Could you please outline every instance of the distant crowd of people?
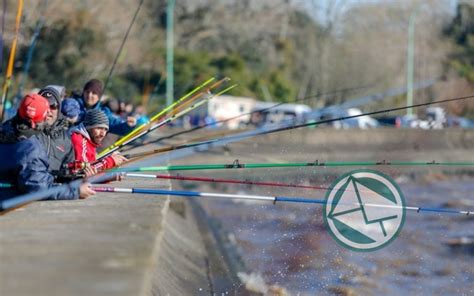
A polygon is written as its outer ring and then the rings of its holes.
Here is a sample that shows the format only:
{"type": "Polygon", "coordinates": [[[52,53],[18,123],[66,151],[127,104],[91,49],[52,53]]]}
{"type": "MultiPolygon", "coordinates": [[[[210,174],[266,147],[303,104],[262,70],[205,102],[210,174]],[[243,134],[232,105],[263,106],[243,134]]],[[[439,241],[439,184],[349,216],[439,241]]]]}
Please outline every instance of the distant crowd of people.
{"type": "Polygon", "coordinates": [[[85,83],[81,93],[66,97],[66,90],[64,86],[52,85],[45,86],[36,93],[30,93],[23,97],[15,114],[0,126],[0,154],[2,158],[0,165],[0,183],[4,184],[0,189],[0,199],[6,199],[23,194],[58,187],[53,193],[48,195],[43,199],[71,199],[86,198],[95,194],[89,183],[78,183],[74,185],[57,187],[76,177],[70,172],[75,172],[73,168],[80,167],[83,174],[88,177],[113,167],[122,165],[127,159],[119,153],[115,152],[108,156],[97,160],[97,149],[102,143],[107,133],[126,135],[138,126],[149,122],[143,106],[134,107],[133,105],[114,99],[110,99],[105,102],[100,102],[104,91],[102,81],[93,79],[85,83]]]}

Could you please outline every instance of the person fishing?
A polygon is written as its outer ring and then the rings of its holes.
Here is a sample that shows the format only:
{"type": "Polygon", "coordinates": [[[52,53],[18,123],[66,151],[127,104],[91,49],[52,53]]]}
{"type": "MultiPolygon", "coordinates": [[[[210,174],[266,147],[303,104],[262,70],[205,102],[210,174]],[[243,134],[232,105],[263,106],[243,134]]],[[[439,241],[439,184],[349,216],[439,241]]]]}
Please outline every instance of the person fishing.
{"type": "Polygon", "coordinates": [[[96,160],[97,155],[96,148],[101,145],[109,129],[109,121],[107,116],[101,109],[91,109],[86,112],[84,120],[81,124],[73,129],[71,138],[76,162],[81,163],[90,163],[84,168],[84,172],[88,175],[97,173],[113,167],[118,166],[127,161],[125,157],[117,153],[112,154],[109,156],[97,161],[96,160]]]}
{"type": "Polygon", "coordinates": [[[0,126],[0,155],[5,156],[0,163],[0,182],[11,184],[11,187],[1,189],[0,199],[5,200],[21,194],[31,193],[41,191],[60,186],[51,195],[46,195],[44,199],[62,200],[66,200],[91,197],[96,192],[91,189],[89,183],[75,183],[68,186],[62,186],[55,182],[55,178],[49,171],[49,163],[47,154],[37,136],[45,130],[47,117],[50,110],[50,104],[47,99],[38,94],[28,94],[22,99],[17,113],[12,119],[0,126]]]}
{"type": "Polygon", "coordinates": [[[50,172],[60,181],[70,181],[67,172],[63,169],[66,165],[66,164],[74,161],[74,154],[70,137],[68,120],[64,117],[60,111],[62,102],[65,92],[64,86],[48,85],[37,93],[47,99],[49,104],[49,109],[46,120],[46,128],[37,136],[45,149],[48,156],[50,172]]]}
{"type": "Polygon", "coordinates": [[[101,105],[100,99],[103,93],[103,85],[101,81],[97,79],[90,79],[84,86],[83,91],[81,96],[75,98],[78,102],[80,106],[80,111],[78,121],[79,124],[85,119],[86,113],[89,110],[98,109],[103,111],[108,118],[109,126],[109,132],[114,134],[121,135],[125,135],[133,130],[137,123],[136,118],[130,116],[125,119],[120,118],[112,113],[108,107],[101,105]]]}

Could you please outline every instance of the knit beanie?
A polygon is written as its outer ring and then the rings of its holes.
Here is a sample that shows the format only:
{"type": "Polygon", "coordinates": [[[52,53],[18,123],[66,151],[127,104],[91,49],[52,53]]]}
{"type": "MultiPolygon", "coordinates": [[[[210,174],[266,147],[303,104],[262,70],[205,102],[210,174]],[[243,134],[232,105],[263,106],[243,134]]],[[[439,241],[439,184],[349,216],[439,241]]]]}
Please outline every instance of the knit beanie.
{"type": "Polygon", "coordinates": [[[83,123],[86,129],[88,129],[98,127],[109,128],[109,121],[107,116],[102,110],[98,109],[91,109],[86,112],[85,118],[83,123]]]}
{"type": "Polygon", "coordinates": [[[38,123],[45,121],[47,114],[49,110],[49,101],[40,95],[32,93],[34,94],[27,94],[22,100],[18,109],[18,113],[21,118],[30,122],[31,122],[33,128],[38,123]]]}
{"type": "Polygon", "coordinates": [[[97,79],[91,79],[84,85],[83,92],[84,94],[86,91],[90,91],[96,94],[100,97],[102,96],[103,89],[103,85],[101,81],[97,79]]]}
{"type": "Polygon", "coordinates": [[[79,115],[80,111],[80,106],[76,99],[72,98],[68,98],[64,100],[61,105],[61,113],[65,116],[69,118],[73,118],[79,115]]]}
{"type": "Polygon", "coordinates": [[[62,99],[65,94],[65,87],[57,85],[49,85],[39,91],[38,94],[42,96],[48,100],[50,104],[51,105],[56,103],[58,107],[62,104],[61,103],[62,99]]]}

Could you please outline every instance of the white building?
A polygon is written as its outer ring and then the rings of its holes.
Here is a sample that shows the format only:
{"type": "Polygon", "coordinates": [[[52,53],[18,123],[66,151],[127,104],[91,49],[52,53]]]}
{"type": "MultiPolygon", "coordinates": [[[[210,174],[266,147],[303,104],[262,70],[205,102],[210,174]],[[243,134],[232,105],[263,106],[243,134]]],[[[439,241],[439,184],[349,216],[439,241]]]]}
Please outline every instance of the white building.
{"type": "MultiPolygon", "coordinates": [[[[257,101],[254,99],[246,97],[239,97],[226,95],[222,95],[214,98],[208,102],[208,107],[207,114],[213,118],[217,121],[220,121],[236,117],[243,114],[250,113],[254,107],[257,101]]],[[[236,129],[245,124],[249,121],[251,115],[245,115],[225,122],[225,126],[230,129],[236,129]]]]}

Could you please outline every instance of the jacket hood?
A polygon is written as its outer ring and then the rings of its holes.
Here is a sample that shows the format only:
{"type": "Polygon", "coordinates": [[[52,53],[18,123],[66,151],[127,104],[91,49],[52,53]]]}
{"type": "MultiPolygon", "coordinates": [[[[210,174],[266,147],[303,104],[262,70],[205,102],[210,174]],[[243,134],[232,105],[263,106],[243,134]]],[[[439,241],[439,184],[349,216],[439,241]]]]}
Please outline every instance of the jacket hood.
{"type": "Polygon", "coordinates": [[[28,122],[22,119],[17,115],[16,116],[2,124],[0,127],[0,143],[13,143],[29,138],[42,132],[41,126],[34,128],[31,127],[28,122]]]}
{"type": "Polygon", "coordinates": [[[81,124],[80,124],[72,129],[71,132],[72,133],[78,133],[84,136],[88,141],[89,142],[96,147],[100,146],[98,145],[92,141],[89,134],[87,130],[83,124],[82,122],[81,124]]]}
{"type": "Polygon", "coordinates": [[[83,124],[84,123],[82,123],[72,128],[71,133],[78,133],[82,135],[89,140],[91,140],[91,139],[87,130],[83,124]]]}

